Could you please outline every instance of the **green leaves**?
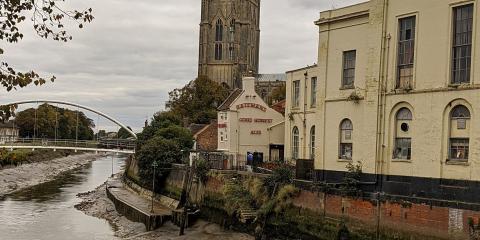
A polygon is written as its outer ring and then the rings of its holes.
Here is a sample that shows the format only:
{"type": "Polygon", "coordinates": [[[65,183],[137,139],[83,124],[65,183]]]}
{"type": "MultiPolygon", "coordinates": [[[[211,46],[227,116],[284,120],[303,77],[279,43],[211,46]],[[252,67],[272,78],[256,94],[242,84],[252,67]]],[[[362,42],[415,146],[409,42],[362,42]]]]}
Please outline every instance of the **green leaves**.
{"type": "MultiPolygon", "coordinates": [[[[92,14],[93,10],[90,8],[84,11],[72,10],[65,10],[59,7],[56,3],[57,0],[5,0],[0,2],[0,41],[4,41],[8,43],[17,43],[25,37],[20,29],[20,24],[28,19],[32,21],[34,29],[38,36],[46,39],[50,38],[55,41],[66,42],[72,40],[72,36],[65,31],[64,19],[76,22],[80,28],[83,28],[85,23],[91,23],[94,18],[92,14]]],[[[6,62],[0,62],[0,85],[8,91],[10,91],[25,87],[31,84],[38,86],[45,84],[47,80],[41,77],[34,71],[23,72],[15,70],[13,67],[9,67],[6,62]]],[[[0,55],[4,54],[4,50],[0,48],[0,55]]],[[[53,82],[56,78],[51,76],[50,81],[53,82]]]]}

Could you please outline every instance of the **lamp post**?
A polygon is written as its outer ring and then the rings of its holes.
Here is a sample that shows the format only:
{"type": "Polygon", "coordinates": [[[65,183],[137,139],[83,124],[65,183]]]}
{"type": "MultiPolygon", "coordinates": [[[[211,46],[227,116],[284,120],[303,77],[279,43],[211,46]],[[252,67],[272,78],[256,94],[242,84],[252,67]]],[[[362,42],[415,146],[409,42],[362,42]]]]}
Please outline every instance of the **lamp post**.
{"type": "Polygon", "coordinates": [[[155,212],[154,211],[154,203],[155,189],[155,185],[156,171],[156,167],[158,167],[158,164],[155,160],[152,164],[153,169],[152,184],[152,190],[151,207],[151,213],[155,212]]]}

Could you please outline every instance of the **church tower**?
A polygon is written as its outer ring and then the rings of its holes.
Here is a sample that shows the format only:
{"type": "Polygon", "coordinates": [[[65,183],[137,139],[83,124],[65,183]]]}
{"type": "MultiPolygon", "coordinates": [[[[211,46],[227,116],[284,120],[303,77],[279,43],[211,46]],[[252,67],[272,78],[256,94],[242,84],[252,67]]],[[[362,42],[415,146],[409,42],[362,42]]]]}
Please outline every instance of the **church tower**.
{"type": "Polygon", "coordinates": [[[198,75],[206,76],[214,81],[228,85],[231,88],[242,88],[242,76],[250,72],[258,73],[259,59],[259,50],[260,30],[259,26],[260,14],[260,0],[202,0],[201,11],[200,35],[199,44],[199,60],[198,75]]]}

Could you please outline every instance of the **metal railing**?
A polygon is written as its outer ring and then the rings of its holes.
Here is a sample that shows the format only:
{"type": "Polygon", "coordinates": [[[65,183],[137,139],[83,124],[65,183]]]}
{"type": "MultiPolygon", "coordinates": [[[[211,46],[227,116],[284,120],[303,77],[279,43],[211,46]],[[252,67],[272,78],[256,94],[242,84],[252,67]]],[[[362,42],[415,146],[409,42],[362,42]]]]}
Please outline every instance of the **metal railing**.
{"type": "Polygon", "coordinates": [[[130,150],[134,150],[136,146],[135,141],[127,139],[102,139],[98,141],[92,140],[86,140],[64,139],[56,139],[34,138],[15,138],[17,139],[0,141],[0,147],[9,148],[7,147],[30,146],[35,147],[35,146],[56,148],[55,147],[85,148],[100,149],[111,149],[130,150]]]}

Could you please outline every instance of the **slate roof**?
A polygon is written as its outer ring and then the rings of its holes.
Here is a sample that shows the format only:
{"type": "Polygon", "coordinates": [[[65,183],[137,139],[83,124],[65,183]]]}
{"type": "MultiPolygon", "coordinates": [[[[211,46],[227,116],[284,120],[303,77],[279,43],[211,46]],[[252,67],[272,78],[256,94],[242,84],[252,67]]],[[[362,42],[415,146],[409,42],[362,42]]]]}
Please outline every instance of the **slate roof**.
{"type": "Polygon", "coordinates": [[[241,89],[235,89],[227,98],[218,108],[219,111],[225,111],[229,109],[231,104],[243,93],[243,90],[241,89]]]}
{"type": "Polygon", "coordinates": [[[279,74],[257,74],[256,79],[257,81],[266,82],[284,81],[288,80],[287,79],[287,75],[285,74],[277,73],[279,74]]]}

